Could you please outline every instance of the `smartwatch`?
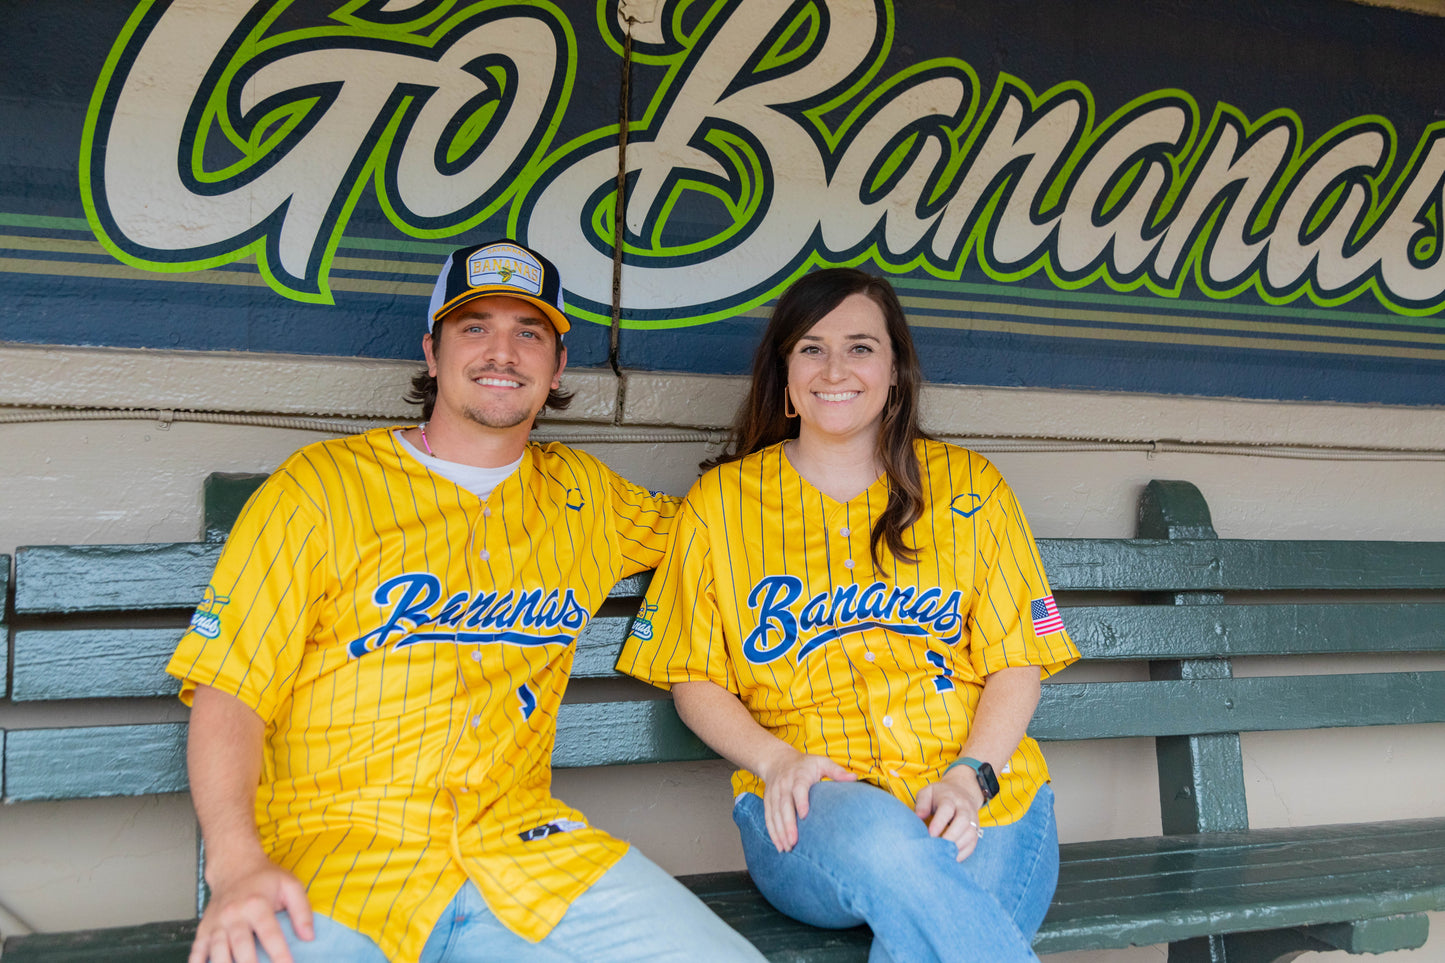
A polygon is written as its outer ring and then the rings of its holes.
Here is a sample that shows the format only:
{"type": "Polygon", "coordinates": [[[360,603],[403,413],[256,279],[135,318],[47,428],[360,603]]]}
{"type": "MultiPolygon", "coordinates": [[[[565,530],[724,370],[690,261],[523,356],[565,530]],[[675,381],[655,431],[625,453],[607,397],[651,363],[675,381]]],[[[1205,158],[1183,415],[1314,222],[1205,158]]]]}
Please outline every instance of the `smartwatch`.
{"type": "Polygon", "coordinates": [[[1000,788],[998,780],[992,767],[989,763],[969,757],[961,757],[945,769],[945,773],[957,766],[964,765],[974,770],[986,804],[998,794],[1000,788]]]}

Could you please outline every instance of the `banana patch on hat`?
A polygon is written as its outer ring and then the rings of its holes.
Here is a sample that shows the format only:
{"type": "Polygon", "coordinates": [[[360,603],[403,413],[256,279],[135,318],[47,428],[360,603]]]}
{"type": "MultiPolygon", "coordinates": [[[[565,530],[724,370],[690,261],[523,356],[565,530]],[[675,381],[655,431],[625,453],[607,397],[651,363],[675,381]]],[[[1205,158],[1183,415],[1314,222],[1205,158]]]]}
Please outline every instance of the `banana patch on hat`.
{"type": "Polygon", "coordinates": [[[453,251],[444,265],[431,298],[428,320],[428,333],[450,311],[461,305],[485,296],[502,295],[519,298],[537,305],[549,319],[560,335],[571,329],[562,300],[560,278],[555,266],[541,254],[506,238],[453,251]]]}

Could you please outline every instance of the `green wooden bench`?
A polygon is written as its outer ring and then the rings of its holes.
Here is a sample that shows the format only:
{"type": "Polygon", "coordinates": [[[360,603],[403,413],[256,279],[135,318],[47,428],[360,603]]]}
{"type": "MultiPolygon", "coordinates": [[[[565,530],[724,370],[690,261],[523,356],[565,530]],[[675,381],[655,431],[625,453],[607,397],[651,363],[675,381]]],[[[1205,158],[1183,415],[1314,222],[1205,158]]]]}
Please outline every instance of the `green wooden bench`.
{"type": "MultiPolygon", "coordinates": [[[[1427,940],[1427,912],[1445,909],[1445,818],[1350,825],[1251,830],[1248,823],[1239,732],[1445,722],[1445,671],[1233,678],[1232,657],[1352,653],[1445,652],[1445,543],[1217,540],[1203,496],[1187,482],[1153,482],[1141,497],[1139,539],[1043,539],[1040,548],[1073,636],[1088,661],[1149,662],[1149,681],[1048,684],[1030,732],[1047,741],[1153,736],[1157,759],[1163,836],[1065,844],[1057,896],[1035,945],[1041,953],[1170,942],[1170,963],[1236,963],[1285,959],[1302,950],[1339,948],[1358,953],[1418,947],[1427,940]]],[[[257,483],[252,477],[214,477],[207,482],[207,541],[193,544],[21,548],[16,555],[12,700],[20,701],[172,694],[176,687],[161,669],[205,583],[240,499],[257,483]]],[[[184,726],[161,724],[25,730],[5,734],[5,802],[185,791],[184,726]]],[[[556,766],[575,767],[709,758],[711,754],[679,722],[668,699],[567,703],[560,714],[556,766]]],[[[775,961],[864,961],[869,941],[867,930],[822,931],[786,920],[768,907],[742,873],[685,877],[685,882],[775,961]]],[[[45,934],[7,940],[4,962],[85,960],[184,961],[194,920],[74,934],[45,934]]],[[[606,678],[645,580],[623,582],[580,639],[575,678],[606,678]]]]}

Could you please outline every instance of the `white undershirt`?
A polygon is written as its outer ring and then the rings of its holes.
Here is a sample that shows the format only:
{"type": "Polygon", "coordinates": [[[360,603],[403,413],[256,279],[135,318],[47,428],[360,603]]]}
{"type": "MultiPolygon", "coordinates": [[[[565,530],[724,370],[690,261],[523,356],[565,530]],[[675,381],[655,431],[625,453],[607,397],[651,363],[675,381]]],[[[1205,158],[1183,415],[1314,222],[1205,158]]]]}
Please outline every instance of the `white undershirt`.
{"type": "Polygon", "coordinates": [[[485,501],[496,487],[505,481],[522,464],[522,457],[508,465],[497,467],[480,467],[444,460],[428,454],[414,446],[402,436],[402,429],[392,433],[404,450],[429,470],[453,482],[459,487],[472,492],[485,501]]]}

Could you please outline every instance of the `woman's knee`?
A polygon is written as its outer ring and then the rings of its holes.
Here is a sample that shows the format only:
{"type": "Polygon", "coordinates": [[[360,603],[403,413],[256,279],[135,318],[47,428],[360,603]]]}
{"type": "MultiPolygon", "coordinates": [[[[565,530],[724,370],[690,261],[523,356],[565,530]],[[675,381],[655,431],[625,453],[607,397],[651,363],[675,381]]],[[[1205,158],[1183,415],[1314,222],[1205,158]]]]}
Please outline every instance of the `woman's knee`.
{"type": "Polygon", "coordinates": [[[812,786],[809,814],[799,821],[799,841],[792,851],[779,854],[766,835],[761,802],[755,795],[741,798],[735,811],[750,872],[761,889],[784,913],[805,918],[778,900],[795,900],[813,908],[812,915],[826,914],[828,921],[807,919],[815,925],[836,926],[857,925],[866,907],[877,902],[878,891],[890,891],[930,877],[953,862],[954,844],[928,836],[926,826],[911,809],[890,794],[866,784],[826,782],[812,786]]]}
{"type": "Polygon", "coordinates": [[[1027,814],[1016,823],[990,829],[974,855],[962,865],[980,885],[994,896],[1024,933],[1032,935],[1041,923],[1048,909],[1057,881],[1059,866],[1058,840],[1053,815],[1053,792],[1046,783],[1036,796],[1027,814]]]}
{"type": "Polygon", "coordinates": [[[839,878],[832,869],[798,847],[788,852],[779,852],[768,837],[760,798],[747,793],[735,804],[734,817],[739,829],[748,871],[763,896],[778,910],[789,916],[818,927],[839,929],[860,925],[864,920],[846,905],[839,878]]]}
{"type": "Polygon", "coordinates": [[[928,835],[926,823],[906,804],[887,792],[867,784],[847,783],[820,783],[812,788],[809,816],[799,823],[799,847],[824,852],[850,873],[867,874],[881,868],[892,874],[900,864],[931,862],[952,845],[928,835]]]}

